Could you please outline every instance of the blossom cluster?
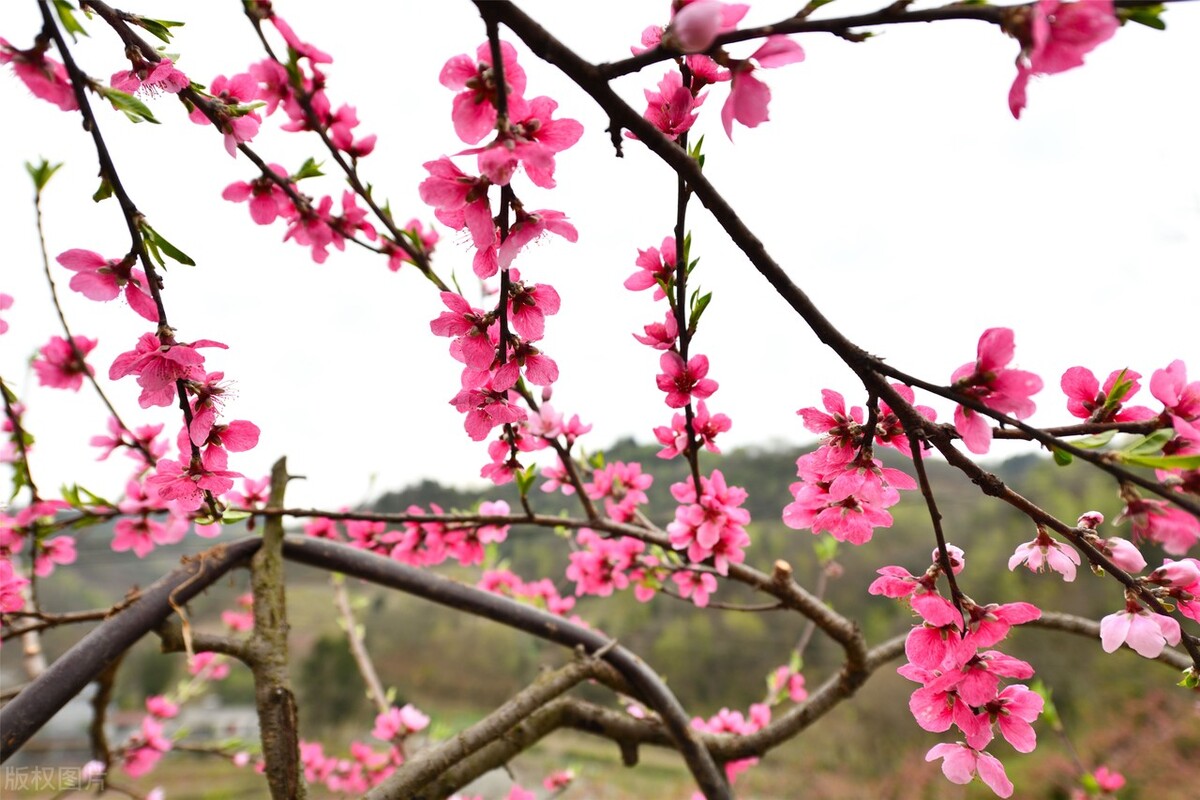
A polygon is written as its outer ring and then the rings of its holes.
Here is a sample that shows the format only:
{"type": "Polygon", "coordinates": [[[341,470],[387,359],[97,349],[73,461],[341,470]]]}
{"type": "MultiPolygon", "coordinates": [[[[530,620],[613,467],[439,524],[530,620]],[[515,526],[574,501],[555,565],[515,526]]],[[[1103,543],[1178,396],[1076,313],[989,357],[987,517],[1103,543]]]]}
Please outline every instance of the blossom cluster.
{"type": "MultiPolygon", "coordinates": [[[[869,586],[869,593],[904,600],[922,620],[906,638],[905,651],[908,661],[897,672],[922,686],[911,695],[910,708],[919,725],[930,732],[945,732],[955,725],[966,741],[938,744],[927,753],[926,760],[943,759],[943,773],[954,783],[968,783],[976,775],[1000,797],[1011,796],[1013,789],[999,760],[984,750],[994,737],[995,729],[1019,752],[1028,753],[1036,747],[1036,735],[1031,724],[1042,713],[1043,698],[1020,683],[1001,687],[1001,679],[1026,679],[1033,676],[1033,668],[1026,662],[991,648],[1007,637],[1011,627],[1040,618],[1041,610],[1026,602],[980,605],[960,596],[958,608],[938,592],[937,581],[943,572],[941,553],[935,549],[931,566],[919,577],[896,565],[879,569],[880,576],[869,586]]],[[[948,545],[947,554],[953,575],[966,568],[963,550],[948,545]]]]}
{"type": "MultiPolygon", "coordinates": [[[[811,529],[814,534],[828,532],[834,539],[859,545],[870,541],[876,528],[891,526],[893,519],[886,509],[899,501],[899,489],[916,489],[916,482],[903,471],[883,466],[873,455],[873,443],[894,448],[910,456],[907,434],[895,413],[883,402],[879,402],[873,434],[869,442],[862,409],[856,406],[847,411],[843,395],[827,389],[823,391],[824,412],[812,406],[797,411],[810,431],[824,435],[820,447],[796,460],[799,480],[790,486],[794,499],[783,511],[783,522],[794,529],[811,529]]],[[[910,404],[915,400],[910,387],[897,384],[892,387],[910,404]]],[[[917,411],[931,421],[936,418],[933,409],[917,405],[917,411]]]]}
{"type": "MultiPolygon", "coordinates": [[[[452,560],[464,565],[484,563],[486,545],[505,541],[510,525],[487,523],[480,524],[458,523],[437,519],[403,522],[399,529],[389,529],[387,523],[375,520],[350,519],[339,525],[337,521],[324,517],[314,517],[303,527],[306,535],[345,543],[413,566],[431,566],[452,560]]],[[[511,510],[505,501],[483,502],[478,510],[481,516],[507,516],[511,510]]],[[[446,514],[441,507],[431,503],[429,513],[417,506],[411,506],[406,513],[416,516],[442,517],[446,514]]]]}
{"type": "MultiPolygon", "coordinates": [[[[558,104],[548,96],[526,97],[526,76],[510,43],[496,42],[501,63],[495,63],[492,42],[481,43],[473,57],[465,54],[452,57],[443,66],[438,80],[455,94],[450,112],[455,132],[464,143],[476,146],[490,134],[495,136],[485,144],[460,151],[455,156],[475,156],[476,175],[465,172],[446,155],[424,164],[429,176],[418,187],[422,200],[435,209],[435,217],[450,228],[467,232],[473,250],[473,270],[482,281],[504,271],[501,295],[492,309],[475,308],[459,293],[444,291],[441,296],[447,310],[430,323],[433,334],[451,339],[450,355],[464,365],[460,391],[449,401],[464,417],[464,427],[472,440],[483,441],[499,425],[503,432],[489,446],[491,461],[480,473],[497,484],[510,481],[521,466],[517,453],[542,449],[558,435],[557,420],[544,418],[534,423],[522,402],[527,383],[549,390],[558,377],[558,365],[535,344],[544,337],[546,317],[558,313],[561,299],[551,285],[522,280],[513,262],[523,249],[549,232],[574,242],[579,235],[560,210],[528,208],[513,191],[512,180],[520,168],[536,187],[554,188],[555,156],[575,144],[582,134],[582,125],[571,119],[554,117],[558,104]],[[500,216],[493,214],[493,186],[501,193],[500,216]]],[[[538,410],[530,397],[528,406],[536,414],[538,410]]]]}
{"type": "Polygon", "coordinates": [[[730,91],[721,111],[722,125],[731,141],[734,120],[752,129],[769,119],[770,89],[754,74],[757,69],[779,67],[804,60],[805,54],[800,45],[787,36],[771,35],[745,59],[732,58],[722,47],[708,55],[718,34],[734,31],[749,9],[749,5],[703,0],[672,3],[670,24],[665,28],[651,25],[642,32],[641,45],[630,48],[635,55],[662,45],[686,54],[681,64],[682,70],[668,72],[658,84],[657,91],[644,90],[648,106],[643,116],[668,138],[675,139],[690,129],[696,120],[699,108],[707,98],[706,86],[729,81],[730,91]]]}

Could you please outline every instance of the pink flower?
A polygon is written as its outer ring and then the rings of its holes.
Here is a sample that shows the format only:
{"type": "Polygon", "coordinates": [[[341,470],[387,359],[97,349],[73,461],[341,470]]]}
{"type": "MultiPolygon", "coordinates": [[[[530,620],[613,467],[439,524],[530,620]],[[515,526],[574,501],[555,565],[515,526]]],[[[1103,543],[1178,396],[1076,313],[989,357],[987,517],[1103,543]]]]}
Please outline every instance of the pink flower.
{"type": "Polygon", "coordinates": [[[138,375],[137,382],[143,388],[138,404],[143,408],[168,405],[176,398],[176,380],[204,378],[204,357],[195,351],[198,347],[216,347],[227,349],[227,345],[209,340],[198,340],[192,343],[163,343],[153,333],[146,333],[140,337],[135,349],[121,354],[115,359],[109,370],[109,379],[114,380],[133,374],[138,375]]]}
{"type": "Polygon", "coordinates": [[[691,571],[680,571],[672,574],[672,580],[679,586],[680,597],[691,598],[695,606],[702,608],[708,605],[710,595],[717,590],[717,580],[711,573],[699,573],[691,571]]]}
{"type": "Polygon", "coordinates": [[[14,72],[34,95],[55,105],[64,111],[76,110],[78,106],[71,83],[64,65],[45,56],[45,44],[26,50],[20,50],[14,47],[6,40],[0,37],[0,64],[11,64],[14,72]]]}
{"type": "Polygon", "coordinates": [[[213,652],[206,651],[194,654],[188,663],[188,673],[193,676],[203,676],[210,680],[222,680],[227,677],[230,671],[229,663],[221,656],[213,652]]]}
{"type": "Polygon", "coordinates": [[[509,125],[498,133],[495,139],[486,146],[462,151],[457,155],[478,154],[479,172],[496,185],[507,185],[518,165],[523,165],[529,178],[535,185],[545,188],[554,188],[555,154],[574,145],[582,135],[582,125],[573,119],[551,119],[558,103],[547,97],[536,97],[523,107],[523,113],[515,114],[510,110],[509,125]]]}
{"type": "Polygon", "coordinates": [[[768,678],[768,685],[773,704],[781,694],[786,693],[791,701],[797,703],[803,702],[808,696],[804,675],[795,670],[791,666],[783,665],[775,669],[768,678]]]}
{"type": "Polygon", "coordinates": [[[165,524],[151,518],[150,514],[166,507],[156,494],[150,495],[143,485],[136,480],[130,480],[126,487],[126,498],[117,505],[124,516],[116,522],[111,548],[119,553],[132,549],[138,558],[143,558],[153,550],[155,546],[178,543],[186,534],[188,526],[186,519],[173,515],[168,517],[165,524]]]}
{"type": "Polygon", "coordinates": [[[1115,525],[1125,520],[1130,520],[1135,540],[1143,538],[1159,543],[1167,553],[1174,555],[1185,555],[1200,539],[1200,520],[1184,510],[1161,500],[1134,497],[1128,500],[1127,504],[1115,521],[1115,525]]]}
{"type": "Polygon", "coordinates": [[[994,604],[980,605],[972,603],[966,604],[968,611],[967,632],[964,638],[964,645],[976,649],[990,647],[1005,639],[1013,626],[1039,619],[1042,615],[1041,610],[1032,604],[1023,602],[1005,604],[994,604]]]}
{"type": "Polygon", "coordinates": [[[1015,34],[1023,46],[1017,61],[1017,74],[1009,94],[1009,107],[1014,117],[1018,119],[1026,103],[1026,91],[1029,78],[1036,74],[1055,74],[1083,65],[1084,55],[1113,36],[1118,26],[1114,11],[1112,0],[1080,0],[1064,4],[1058,0],[1039,0],[1038,4],[1030,7],[1031,19],[1022,19],[1028,26],[1015,34]]]}
{"type": "MultiPolygon", "coordinates": [[[[276,181],[261,175],[249,182],[242,181],[229,184],[222,192],[222,198],[232,202],[244,202],[249,200],[249,209],[252,220],[258,225],[269,225],[278,218],[293,219],[298,213],[290,197],[276,181]]],[[[269,164],[269,169],[277,176],[285,181],[289,181],[289,175],[283,167],[277,164],[269,164]]]]}
{"type": "Polygon", "coordinates": [[[225,610],[220,613],[222,621],[231,631],[238,632],[243,632],[250,631],[254,625],[253,613],[249,611],[237,611],[225,610]]]}
{"type": "Polygon", "coordinates": [[[827,530],[835,539],[858,545],[871,540],[875,528],[892,526],[893,518],[885,509],[900,501],[899,489],[916,488],[913,479],[901,471],[885,467],[876,459],[858,459],[849,448],[834,447],[831,443],[797,459],[797,469],[800,480],[789,487],[795,500],[783,509],[783,523],[794,529],[811,529],[814,535],[827,530]]]}
{"type": "MultiPolygon", "coordinates": [[[[209,88],[216,110],[218,128],[224,135],[225,148],[231,156],[236,157],[236,145],[251,141],[258,132],[262,120],[259,114],[249,105],[259,98],[259,88],[257,80],[249,73],[241,73],[228,78],[221,74],[214,78],[209,88]]],[[[188,116],[196,124],[208,124],[212,121],[198,105],[188,116]]]]}
{"type": "Polygon", "coordinates": [[[49,387],[78,391],[82,384],[84,375],[94,375],[94,369],[76,356],[76,349],[83,358],[98,344],[98,340],[77,335],[73,337],[74,346],[62,337],[54,336],[39,351],[39,357],[33,361],[33,368],[37,373],[40,384],[49,387]]]}
{"type": "MultiPolygon", "coordinates": [[[[475,60],[464,54],[456,56],[447,61],[440,72],[439,83],[452,90],[462,90],[455,96],[452,106],[452,117],[456,134],[467,144],[477,143],[495,127],[497,116],[497,91],[490,45],[486,41],[477,48],[475,60]]],[[[517,52],[510,43],[501,41],[500,47],[509,114],[515,117],[523,110],[526,81],[525,71],[517,64],[517,52]]]]}
{"type": "Polygon", "coordinates": [[[133,70],[122,71],[113,74],[110,79],[110,84],[113,88],[132,94],[144,90],[145,95],[160,92],[176,94],[190,85],[190,81],[184,73],[175,68],[171,59],[164,58],[156,63],[143,62],[133,70]]]}
{"type": "MultiPolygon", "coordinates": [[[[425,230],[424,225],[418,220],[414,218],[409,220],[401,230],[403,237],[417,254],[427,256],[433,252],[434,248],[440,237],[437,231],[432,228],[425,230]]],[[[388,268],[393,272],[398,271],[404,263],[415,263],[412,257],[392,240],[384,236],[381,240],[384,252],[388,255],[388,268]]]]}
{"type": "Polygon", "coordinates": [[[1126,610],[1105,616],[1101,621],[1100,630],[1102,645],[1105,652],[1112,653],[1125,643],[1145,658],[1157,658],[1167,644],[1178,645],[1181,639],[1181,629],[1179,623],[1171,617],[1147,611],[1134,601],[1128,601],[1126,610]]]}
{"type": "Polygon", "coordinates": [[[663,286],[671,287],[676,267],[677,245],[674,237],[667,236],[662,240],[661,249],[653,247],[644,250],[638,249],[638,257],[635,263],[641,270],[627,278],[623,285],[631,291],[638,291],[655,286],[653,299],[658,300],[665,297],[663,286]]]}
{"type": "MultiPolygon", "coordinates": [[[[990,328],[982,334],[978,343],[976,361],[959,367],[951,376],[952,388],[975,399],[994,410],[1020,418],[1030,416],[1037,407],[1029,397],[1042,389],[1042,380],[1033,373],[1006,368],[1014,353],[1013,331],[1006,328],[990,328]]],[[[955,408],[955,426],[967,447],[972,453],[983,454],[989,450],[992,436],[991,427],[986,417],[960,405],[955,408]]]]}
{"type": "Polygon", "coordinates": [[[75,562],[77,558],[75,540],[69,536],[58,536],[41,543],[40,548],[34,560],[34,573],[40,577],[48,577],[54,570],[56,565],[67,565],[75,562]]]}
{"type": "Polygon", "coordinates": [[[575,779],[576,775],[573,769],[566,769],[557,771],[550,774],[543,779],[543,786],[547,791],[557,792],[567,788],[575,779]]]}
{"type": "Polygon", "coordinates": [[[179,709],[178,705],[162,695],[155,695],[146,698],[145,704],[148,712],[154,717],[160,719],[167,719],[175,717],[178,713],[179,709]]]}
{"type": "MultiPolygon", "coordinates": [[[[578,232],[562,212],[548,209],[539,209],[529,212],[519,211],[506,239],[499,246],[497,254],[498,268],[507,269],[515,257],[526,245],[547,233],[554,233],[573,243],[578,240],[578,232]]],[[[489,274],[480,274],[477,268],[476,273],[481,279],[495,275],[494,271],[489,274]]]]}
{"type": "Polygon", "coordinates": [[[1097,548],[1119,567],[1133,574],[1141,572],[1146,566],[1145,559],[1137,548],[1130,542],[1120,537],[1113,537],[1096,543],[1097,548]]]}
{"type": "Polygon", "coordinates": [[[1150,384],[1150,390],[1154,397],[1163,403],[1168,414],[1189,422],[1200,419],[1200,381],[1187,382],[1186,366],[1182,360],[1175,360],[1164,369],[1157,370],[1153,373],[1150,384]]]}
{"type": "Polygon", "coordinates": [[[710,369],[707,357],[703,355],[694,356],[685,364],[681,356],[675,351],[664,352],[660,359],[660,366],[663,372],[657,376],[656,381],[659,389],[667,393],[666,404],[672,408],[681,408],[690,403],[693,396],[698,399],[705,399],[718,389],[718,383],[705,377],[710,369]]]}
{"type": "Polygon", "coordinates": [[[748,495],[744,488],[728,485],[720,470],[714,470],[710,478],[700,477],[700,497],[696,496],[696,489],[691,479],[671,485],[671,494],[680,505],[676,509],[674,521],[667,526],[671,544],[677,550],[686,549],[689,560],[697,564],[711,559],[717,573],[726,576],[730,563],[739,563],[744,560],[744,548],[750,544],[750,538],[744,527],[751,519],[749,511],[741,507],[748,495]]]}
{"type": "Polygon", "coordinates": [[[140,733],[135,735],[126,747],[122,767],[132,777],[139,777],[151,770],[163,754],[171,750],[173,743],[163,735],[162,725],[154,716],[148,716],[143,719],[140,733]]]}
{"type": "Polygon", "coordinates": [[[630,537],[622,537],[616,540],[603,538],[590,529],[581,528],[575,539],[582,549],[572,552],[569,557],[570,563],[566,570],[566,577],[576,583],[576,595],[590,594],[609,597],[615,590],[622,590],[629,586],[630,579],[627,572],[634,564],[636,559],[645,549],[644,543],[630,537]]]}
{"type": "Polygon", "coordinates": [[[532,342],[543,338],[545,317],[559,313],[561,302],[560,296],[550,284],[532,284],[528,285],[520,280],[519,273],[514,273],[509,276],[514,279],[510,285],[508,301],[510,313],[509,317],[513,330],[527,341],[532,342]]]}
{"type": "Polygon", "coordinates": [[[750,8],[744,4],[729,4],[712,0],[693,0],[675,11],[670,24],[662,37],[663,44],[685,53],[698,53],[709,49],[719,33],[733,30],[750,8]]]}
{"type": "Polygon", "coordinates": [[[1039,529],[1038,536],[1032,541],[1019,545],[1007,564],[1011,572],[1020,564],[1024,564],[1033,572],[1040,572],[1047,566],[1053,571],[1061,573],[1065,582],[1073,582],[1076,575],[1076,568],[1081,562],[1080,556],[1070,546],[1065,546],[1051,537],[1043,529],[1039,529]]]}
{"type": "Polygon", "coordinates": [[[26,578],[22,577],[14,568],[7,552],[0,550],[0,613],[5,613],[19,611],[24,608],[24,600],[23,589],[29,582],[26,578]]]}
{"type": "Polygon", "coordinates": [[[1036,735],[1031,724],[1041,714],[1044,704],[1043,698],[1023,685],[1013,684],[1001,690],[996,700],[987,704],[987,712],[998,724],[1002,735],[1019,753],[1031,753],[1036,747],[1036,735]]]}
{"type": "MultiPolygon", "coordinates": [[[[732,423],[727,415],[720,413],[711,416],[704,399],[696,404],[692,422],[692,432],[698,445],[702,445],[710,452],[719,454],[721,452],[714,442],[717,435],[730,430],[732,423]]],[[[658,458],[671,458],[687,451],[690,437],[685,414],[673,414],[671,427],[662,426],[654,428],[655,437],[664,448],[657,453],[658,458]]]]}
{"type": "Polygon", "coordinates": [[[266,476],[257,480],[249,478],[243,478],[243,492],[232,491],[228,493],[227,498],[230,503],[242,508],[265,508],[269,499],[270,477],[266,476]]]}
{"type": "Polygon", "coordinates": [[[722,108],[721,118],[728,137],[732,140],[732,124],[735,119],[747,127],[753,128],[768,120],[768,106],[771,96],[769,88],[752,75],[756,67],[750,60],[757,60],[760,67],[767,68],[779,67],[804,60],[805,54],[800,45],[785,36],[768,36],[766,41],[746,60],[735,63],[731,68],[732,76],[730,94],[722,108]]]}
{"type": "Polygon", "coordinates": [[[698,116],[698,110],[706,98],[706,94],[693,95],[692,90],[684,86],[680,72],[672,69],[659,83],[657,91],[644,90],[648,106],[643,115],[652,125],[670,139],[674,140],[692,128],[698,116]]]}
{"type": "Polygon", "coordinates": [[[634,518],[638,506],[649,502],[644,490],[649,488],[653,482],[653,476],[642,472],[640,463],[631,464],[615,461],[593,472],[591,481],[583,485],[585,493],[590,499],[597,500],[604,499],[606,515],[619,522],[628,522],[634,518]]]}
{"type": "Polygon", "coordinates": [[[1104,766],[1100,766],[1092,773],[1101,791],[1112,793],[1120,789],[1125,785],[1126,781],[1123,775],[1104,766]]]}
{"type": "Polygon", "coordinates": [[[378,137],[374,133],[359,139],[354,138],[353,129],[359,125],[355,107],[343,104],[333,116],[329,125],[330,139],[336,148],[356,159],[364,157],[373,152],[378,137]]]}
{"type": "Polygon", "coordinates": [[[195,511],[203,505],[206,491],[218,496],[230,490],[234,484],[233,478],[244,477],[239,473],[227,471],[227,455],[223,449],[211,447],[204,451],[201,459],[193,459],[187,463],[164,458],[158,461],[156,473],[146,480],[147,487],[156,491],[159,499],[172,504],[182,511],[195,511]]]}
{"type": "Polygon", "coordinates": [[[1165,559],[1163,565],[1148,576],[1150,581],[1168,588],[1169,597],[1175,602],[1179,610],[1184,616],[1200,622],[1200,561],[1193,558],[1177,560],[1165,559]]]}
{"type": "MultiPolygon", "coordinates": [[[[5,311],[12,307],[14,300],[12,296],[2,292],[0,292],[0,311],[5,311]]],[[[7,332],[9,328],[9,324],[6,320],[0,319],[0,334],[3,334],[7,332]]]]}
{"type": "Polygon", "coordinates": [[[1013,785],[1008,779],[1001,762],[989,754],[962,744],[941,743],[930,749],[924,760],[931,761],[943,757],[942,772],[952,782],[958,784],[969,784],[976,775],[994,792],[1000,797],[1007,798],[1012,795],[1013,785]]]}
{"type": "Polygon", "coordinates": [[[386,712],[377,715],[374,728],[371,735],[383,741],[391,741],[398,736],[406,737],[427,727],[430,721],[429,717],[418,710],[411,704],[407,704],[401,708],[392,707],[386,712]]]}
{"type": "Polygon", "coordinates": [[[60,254],[56,259],[59,264],[76,273],[69,283],[70,288],[93,300],[105,302],[116,298],[122,289],[131,308],[141,316],[152,322],[158,322],[158,311],[149,290],[148,279],[142,270],[133,267],[134,260],[131,256],[124,259],[106,259],[91,250],[71,249],[60,254]]]}
{"type": "Polygon", "coordinates": [[[1092,422],[1131,421],[1151,419],[1158,415],[1150,409],[1140,405],[1122,409],[1123,401],[1137,393],[1140,387],[1138,381],[1140,374],[1129,369],[1116,370],[1110,373],[1102,388],[1092,371],[1079,366],[1068,369],[1062,376],[1061,387],[1068,398],[1068,410],[1072,415],[1092,422]]]}

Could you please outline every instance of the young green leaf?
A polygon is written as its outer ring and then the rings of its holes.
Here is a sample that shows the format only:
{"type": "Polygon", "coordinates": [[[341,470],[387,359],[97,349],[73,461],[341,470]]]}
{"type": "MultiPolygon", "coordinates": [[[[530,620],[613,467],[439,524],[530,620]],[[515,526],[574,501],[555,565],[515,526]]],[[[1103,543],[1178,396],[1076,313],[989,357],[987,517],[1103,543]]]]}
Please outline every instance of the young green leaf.
{"type": "Polygon", "coordinates": [[[25,161],[25,167],[34,182],[36,192],[40,194],[50,179],[63,164],[62,163],[51,165],[48,161],[43,158],[37,166],[25,161]]]}
{"type": "Polygon", "coordinates": [[[1086,449],[1095,449],[1108,444],[1118,432],[1114,429],[1097,434],[1079,438],[1072,441],[1075,446],[1086,449]]]}
{"type": "Polygon", "coordinates": [[[97,83],[94,88],[100,95],[109,100],[114,108],[121,111],[134,123],[138,123],[144,120],[155,124],[159,124],[147,106],[131,94],[97,83]]]}
{"type": "Polygon", "coordinates": [[[1159,469],[1179,469],[1188,470],[1200,468],[1200,454],[1195,455],[1121,455],[1120,459],[1122,463],[1159,469]]]}
{"type": "Polygon", "coordinates": [[[170,28],[183,26],[185,23],[177,21],[163,20],[133,15],[132,23],[142,28],[165,43],[169,43],[173,35],[170,28]]]}
{"type": "Polygon", "coordinates": [[[143,222],[140,227],[148,249],[159,265],[165,267],[162,253],[179,263],[189,266],[196,266],[195,262],[188,256],[167,240],[147,223],[143,222]]]}
{"type": "Polygon", "coordinates": [[[99,202],[112,196],[113,194],[113,188],[107,177],[102,177],[100,185],[96,191],[92,196],[93,202],[99,202]]]}
{"type": "Polygon", "coordinates": [[[84,36],[90,36],[74,16],[75,7],[67,0],[54,0],[55,9],[64,29],[70,34],[74,42],[78,41],[76,34],[84,36]]]}
{"type": "Polygon", "coordinates": [[[1120,450],[1118,455],[1125,456],[1144,456],[1159,453],[1164,445],[1174,437],[1174,431],[1170,429],[1161,429],[1151,434],[1139,438],[1120,450]]]}
{"type": "Polygon", "coordinates": [[[301,166],[297,172],[290,177],[291,182],[298,182],[301,180],[312,177],[318,177],[325,174],[320,170],[322,163],[317,162],[310,156],[301,166]]]}

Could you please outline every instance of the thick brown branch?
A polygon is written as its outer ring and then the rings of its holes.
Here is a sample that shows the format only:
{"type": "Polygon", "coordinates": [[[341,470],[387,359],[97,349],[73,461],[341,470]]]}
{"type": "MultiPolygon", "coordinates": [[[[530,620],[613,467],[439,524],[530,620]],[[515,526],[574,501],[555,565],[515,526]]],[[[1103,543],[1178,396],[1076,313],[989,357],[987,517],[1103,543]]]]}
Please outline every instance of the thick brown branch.
{"type": "Polygon", "coordinates": [[[393,798],[414,798],[424,796],[420,790],[452,767],[492,742],[506,735],[508,731],[528,718],[537,710],[583,681],[596,677],[602,661],[585,657],[559,669],[539,676],[535,682],[521,691],[480,721],[440,744],[426,748],[409,759],[390,777],[366,795],[369,800],[389,800],[393,798]]]}

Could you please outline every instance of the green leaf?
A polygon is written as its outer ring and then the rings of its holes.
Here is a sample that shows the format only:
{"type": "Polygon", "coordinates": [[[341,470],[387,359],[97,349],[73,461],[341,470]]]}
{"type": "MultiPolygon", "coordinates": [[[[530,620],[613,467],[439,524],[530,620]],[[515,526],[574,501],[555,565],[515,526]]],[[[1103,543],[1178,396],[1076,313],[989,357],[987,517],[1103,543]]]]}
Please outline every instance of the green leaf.
{"type": "Polygon", "coordinates": [[[813,544],[813,548],[818,560],[822,565],[827,564],[833,561],[837,554],[838,548],[838,541],[830,537],[818,537],[813,544]]]}
{"type": "Polygon", "coordinates": [[[243,521],[254,515],[251,512],[243,511],[228,510],[223,513],[221,520],[222,524],[232,524],[243,521]]]}
{"type": "Polygon", "coordinates": [[[77,486],[80,493],[86,497],[86,501],[89,505],[113,507],[117,505],[81,486],[77,486]]]}
{"type": "Polygon", "coordinates": [[[1116,14],[1121,23],[1132,22],[1158,30],[1166,30],[1166,23],[1160,18],[1165,9],[1163,5],[1158,5],[1116,9],[1116,14]]]}
{"type": "Polygon", "coordinates": [[[693,147],[689,148],[688,155],[696,161],[698,165],[702,170],[705,162],[705,157],[702,152],[702,147],[704,139],[703,134],[693,147]]]}
{"type": "Polygon", "coordinates": [[[1108,444],[1118,432],[1114,429],[1097,434],[1087,436],[1072,440],[1072,444],[1078,447],[1086,449],[1095,449],[1108,444]]]}
{"type": "Polygon", "coordinates": [[[290,177],[291,182],[297,182],[306,178],[323,176],[324,174],[320,169],[323,163],[316,162],[313,158],[309,157],[301,166],[297,172],[290,177]]]}
{"type": "Polygon", "coordinates": [[[1060,449],[1051,447],[1054,462],[1060,466],[1069,466],[1073,461],[1073,457],[1070,453],[1060,449]]]}
{"type": "Polygon", "coordinates": [[[1197,673],[1194,667],[1189,667],[1184,673],[1184,678],[1177,684],[1183,688],[1194,689],[1200,687],[1200,673],[1197,673]]]}
{"type": "Polygon", "coordinates": [[[71,36],[74,42],[78,41],[76,34],[84,36],[90,36],[74,16],[75,8],[68,0],[53,0],[57,14],[64,28],[71,36]]]}
{"type": "Polygon", "coordinates": [[[61,163],[52,165],[43,158],[37,166],[25,161],[25,167],[34,182],[36,192],[40,194],[50,179],[63,164],[61,163]]]}
{"type": "Polygon", "coordinates": [[[64,501],[73,507],[78,508],[82,506],[79,496],[77,484],[69,486],[65,485],[61,487],[61,495],[64,501]]]}
{"type": "Polygon", "coordinates": [[[131,94],[100,84],[95,84],[94,88],[100,95],[109,100],[114,108],[121,111],[134,123],[138,123],[144,120],[155,124],[159,123],[147,106],[131,94]]]}
{"type": "Polygon", "coordinates": [[[185,23],[178,21],[163,20],[145,17],[135,16],[131,21],[165,43],[169,43],[173,35],[170,28],[183,26],[185,23]]]}
{"type": "Polygon", "coordinates": [[[605,465],[605,457],[603,451],[597,451],[588,459],[588,463],[595,469],[603,469],[605,465]]]}
{"type": "Polygon", "coordinates": [[[1056,705],[1053,700],[1052,690],[1039,679],[1035,679],[1030,685],[1030,689],[1043,698],[1042,721],[1049,725],[1053,730],[1059,730],[1061,726],[1061,720],[1056,705]]]}
{"type": "Polygon", "coordinates": [[[536,480],[537,474],[535,464],[515,473],[515,480],[517,484],[518,490],[521,496],[527,496],[529,492],[533,487],[536,480]]]}
{"type": "Polygon", "coordinates": [[[1120,460],[1124,463],[1134,465],[1159,469],[1177,469],[1188,470],[1200,468],[1200,455],[1175,455],[1171,456],[1157,455],[1133,456],[1120,456],[1120,460]]]}
{"type": "Polygon", "coordinates": [[[696,330],[699,320],[711,301],[712,293],[710,292],[700,296],[693,294],[691,317],[688,326],[689,334],[694,334],[696,330]]]}
{"type": "Polygon", "coordinates": [[[1152,455],[1160,452],[1163,446],[1175,436],[1173,429],[1161,429],[1134,441],[1118,452],[1120,456],[1135,456],[1152,455]]]}
{"type": "Polygon", "coordinates": [[[99,202],[112,196],[113,194],[113,188],[107,177],[102,177],[100,185],[92,197],[94,202],[99,202]]]}
{"type": "Polygon", "coordinates": [[[195,262],[188,256],[168,241],[147,223],[142,222],[140,226],[147,248],[151,253],[160,266],[166,267],[161,254],[165,255],[177,262],[189,266],[196,266],[195,262]]]}

